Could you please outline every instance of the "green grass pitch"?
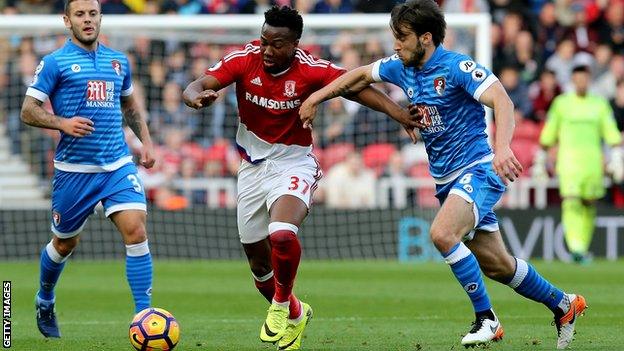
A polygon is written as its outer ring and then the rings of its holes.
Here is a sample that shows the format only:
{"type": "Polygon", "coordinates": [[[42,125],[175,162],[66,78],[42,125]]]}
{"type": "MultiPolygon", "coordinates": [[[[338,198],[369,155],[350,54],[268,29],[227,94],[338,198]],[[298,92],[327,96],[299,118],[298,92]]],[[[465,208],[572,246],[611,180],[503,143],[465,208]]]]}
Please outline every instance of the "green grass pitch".
{"type": "MultiPolygon", "coordinates": [[[[461,335],[469,330],[473,315],[468,299],[445,265],[441,263],[405,264],[388,261],[304,261],[301,265],[295,290],[298,296],[312,305],[315,315],[307,330],[302,349],[311,351],[330,350],[407,350],[462,350],[460,343],[461,335]]],[[[127,337],[128,325],[132,317],[131,296],[125,280],[124,264],[122,260],[114,262],[70,261],[57,288],[57,311],[63,337],[59,340],[46,340],[38,333],[34,318],[33,297],[37,287],[38,263],[33,261],[12,263],[0,262],[0,279],[12,281],[12,350],[44,351],[49,350],[132,350],[127,337]]],[[[154,306],[170,310],[180,322],[182,335],[177,350],[272,350],[275,346],[260,343],[258,335],[268,305],[255,290],[246,263],[242,261],[169,261],[155,259],[154,306]]],[[[586,314],[578,320],[576,340],[572,344],[572,350],[624,350],[624,262],[597,261],[587,266],[539,262],[535,264],[541,273],[563,289],[585,295],[590,306],[586,314]]],[[[487,285],[494,306],[505,329],[505,338],[499,343],[488,346],[489,350],[555,350],[555,328],[551,325],[552,315],[545,307],[522,298],[506,287],[488,280],[487,285]]]]}

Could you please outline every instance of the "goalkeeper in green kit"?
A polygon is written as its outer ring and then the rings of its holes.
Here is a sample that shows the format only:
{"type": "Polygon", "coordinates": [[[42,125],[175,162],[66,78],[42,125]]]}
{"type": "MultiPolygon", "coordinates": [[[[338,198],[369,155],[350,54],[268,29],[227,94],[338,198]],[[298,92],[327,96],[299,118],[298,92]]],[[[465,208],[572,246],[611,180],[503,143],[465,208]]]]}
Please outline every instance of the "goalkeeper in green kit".
{"type": "Polygon", "coordinates": [[[532,172],[534,178],[542,179],[547,177],[546,166],[546,150],[558,143],[556,170],[560,184],[560,194],[562,198],[562,221],[564,226],[566,243],[574,261],[580,263],[587,262],[589,248],[593,233],[596,214],[595,202],[606,194],[603,178],[603,140],[610,147],[609,158],[606,169],[616,183],[620,183],[624,178],[624,161],[620,144],[622,139],[614,119],[612,109],[605,98],[588,93],[591,74],[588,66],[574,66],[572,76],[574,91],[558,96],[553,102],[548,112],[548,117],[540,137],[541,148],[536,155],[532,172]]]}

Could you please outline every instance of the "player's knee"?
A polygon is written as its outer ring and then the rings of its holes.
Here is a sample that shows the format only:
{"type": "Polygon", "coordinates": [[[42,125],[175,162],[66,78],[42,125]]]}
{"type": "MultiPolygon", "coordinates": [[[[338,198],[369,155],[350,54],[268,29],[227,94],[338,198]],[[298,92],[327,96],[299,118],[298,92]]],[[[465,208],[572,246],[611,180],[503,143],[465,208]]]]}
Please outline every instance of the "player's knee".
{"type": "Polygon", "coordinates": [[[432,241],[434,245],[441,253],[445,253],[449,251],[457,242],[455,238],[448,232],[436,226],[432,226],[430,232],[430,236],[432,241]]]}
{"type": "Polygon", "coordinates": [[[295,233],[291,231],[285,230],[279,230],[272,233],[269,238],[272,245],[284,245],[294,241],[297,241],[298,239],[295,233]]]}
{"type": "Polygon", "coordinates": [[[55,249],[61,257],[66,257],[71,254],[74,249],[77,245],[79,240],[78,236],[74,237],[65,239],[61,239],[56,236],[53,244],[55,249]]]}
{"type": "Polygon", "coordinates": [[[133,226],[124,233],[125,241],[126,244],[136,244],[141,243],[147,240],[147,234],[145,226],[141,223],[133,226]]]}

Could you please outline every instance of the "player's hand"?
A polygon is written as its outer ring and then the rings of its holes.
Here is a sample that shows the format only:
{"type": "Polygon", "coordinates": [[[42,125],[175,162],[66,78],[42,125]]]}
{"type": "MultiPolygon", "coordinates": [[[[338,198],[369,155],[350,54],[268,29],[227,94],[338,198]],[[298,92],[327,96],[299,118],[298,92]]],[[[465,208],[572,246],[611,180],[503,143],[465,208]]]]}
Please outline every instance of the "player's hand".
{"type": "Polygon", "coordinates": [[[144,144],[141,148],[141,156],[139,162],[142,166],[148,169],[153,167],[155,163],[155,154],[153,146],[150,144],[144,144]]]}
{"type": "Polygon", "coordinates": [[[93,121],[87,118],[77,116],[70,118],[60,118],[60,130],[64,133],[74,137],[80,138],[91,134],[95,130],[93,121]]]}
{"type": "Polygon", "coordinates": [[[198,109],[209,106],[219,97],[219,93],[212,90],[204,90],[198,94],[192,99],[184,98],[185,104],[191,108],[198,109]]]}
{"type": "Polygon", "coordinates": [[[523,170],[523,168],[509,147],[507,147],[496,149],[494,158],[492,162],[494,171],[503,181],[506,186],[510,180],[512,182],[519,177],[523,170]]]}
{"type": "Polygon", "coordinates": [[[426,111],[425,107],[411,103],[406,107],[410,115],[415,127],[422,129],[426,128],[430,126],[430,119],[426,118],[427,111],[426,111]]]}
{"type": "Polygon", "coordinates": [[[299,114],[304,128],[308,129],[312,129],[312,123],[317,113],[318,105],[310,101],[310,98],[307,98],[302,104],[299,109],[299,114]]]}

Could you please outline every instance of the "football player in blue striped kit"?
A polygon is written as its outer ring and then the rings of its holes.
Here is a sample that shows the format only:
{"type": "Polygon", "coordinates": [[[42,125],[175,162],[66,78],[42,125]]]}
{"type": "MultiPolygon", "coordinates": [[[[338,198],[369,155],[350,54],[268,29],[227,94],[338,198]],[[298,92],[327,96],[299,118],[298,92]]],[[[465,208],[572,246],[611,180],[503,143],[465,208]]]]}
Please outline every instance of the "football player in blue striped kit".
{"type": "Polygon", "coordinates": [[[557,348],[565,348],[572,341],[576,317],[586,309],[585,299],[581,295],[566,294],[546,280],[527,262],[508,253],[503,242],[493,207],[504,193],[506,183],[515,180],[523,169],[509,147],[514,127],[513,104],[496,76],[468,56],[447,50],[441,44],[445,35],[446,24],[443,13],[433,0],[412,0],[396,6],[392,11],[390,25],[395,38],[394,45],[395,55],[349,72],[310,96],[300,107],[300,117],[307,126],[312,122],[319,102],[338,96],[352,94],[375,82],[389,82],[401,87],[409,99],[411,113],[421,115],[424,126],[420,128],[430,162],[429,168],[436,184],[436,196],[442,205],[431,226],[431,239],[472,302],[476,317],[471,329],[460,342],[467,347],[499,340],[503,337],[503,329],[493,310],[480,271],[490,278],[509,286],[522,296],[543,304],[553,312],[557,333],[557,348]],[[485,112],[482,104],[493,108],[496,122],[494,149],[489,146],[486,133],[485,112]]]}
{"type": "Polygon", "coordinates": [[[146,229],[146,201],[144,189],[124,138],[122,118],[142,142],[140,162],[146,169],[154,165],[153,148],[145,117],[133,95],[130,66],[126,56],[99,43],[98,38],[101,21],[101,7],[98,0],[66,0],[64,22],[71,35],[63,47],[44,57],[37,68],[31,85],[28,89],[23,103],[21,117],[25,123],[32,126],[59,130],[61,134],[54,160],[55,173],[52,185],[52,240],[41,250],[40,271],[40,287],[35,298],[38,328],[45,337],[61,337],[55,314],[55,299],[54,288],[68,258],[79,241],[79,235],[98,202],[102,202],[105,212],[120,232],[126,247],[126,274],[134,299],[136,312],[151,305],[152,261],[148,245],[146,229]],[[48,98],[51,102],[53,113],[47,111],[41,106],[48,98]]]}

